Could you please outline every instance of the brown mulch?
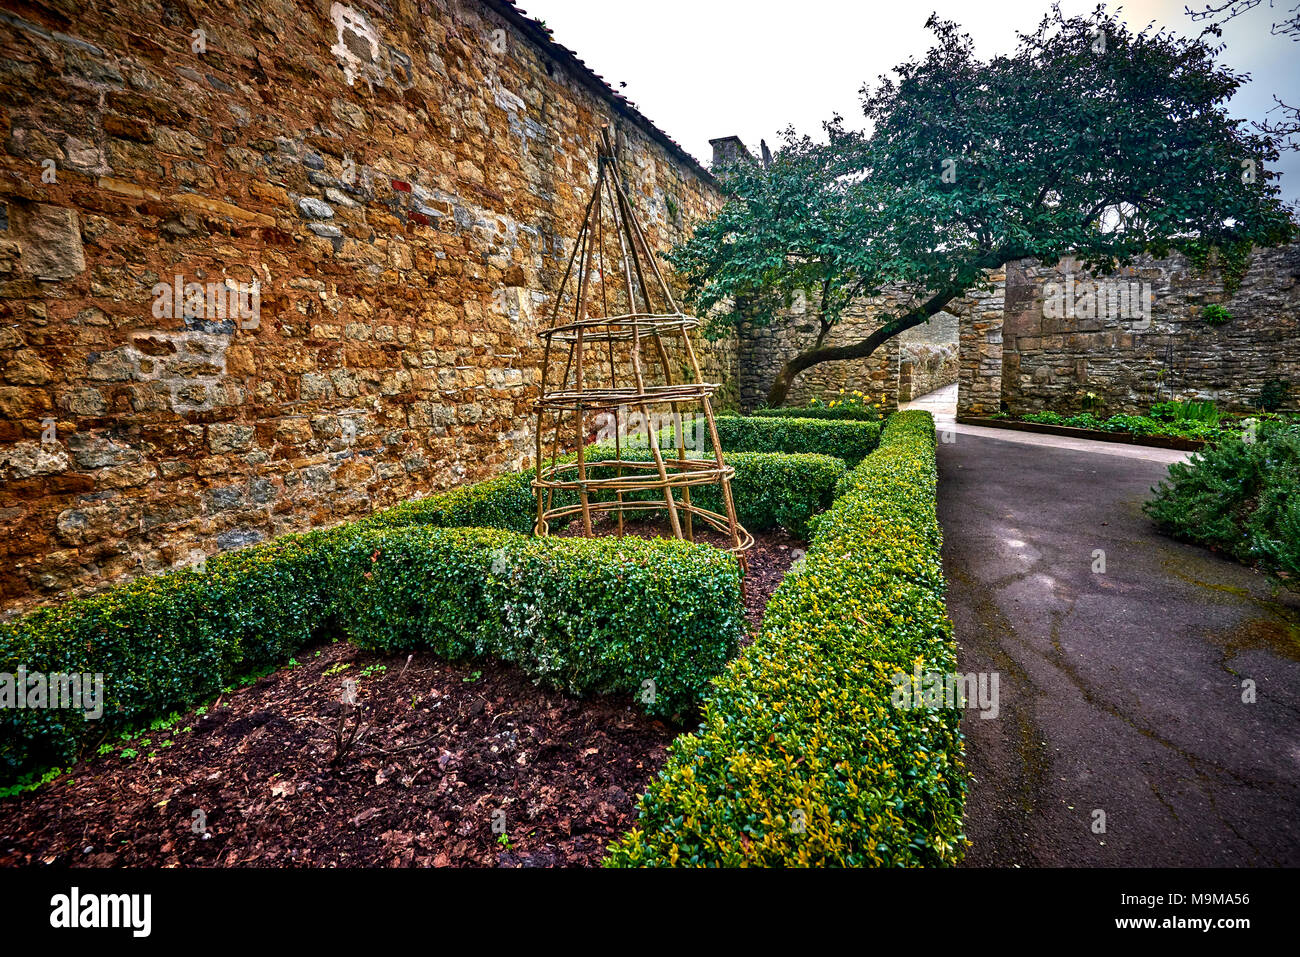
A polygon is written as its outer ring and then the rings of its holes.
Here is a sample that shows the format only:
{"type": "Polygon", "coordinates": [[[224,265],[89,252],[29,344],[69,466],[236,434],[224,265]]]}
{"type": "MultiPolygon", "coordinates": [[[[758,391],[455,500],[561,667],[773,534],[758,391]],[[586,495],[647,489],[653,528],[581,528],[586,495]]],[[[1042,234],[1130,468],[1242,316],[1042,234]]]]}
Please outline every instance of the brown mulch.
{"type": "MultiPolygon", "coordinates": [[[[636,799],[666,757],[668,746],[681,729],[648,718],[613,697],[580,700],[538,687],[519,669],[490,660],[450,664],[424,652],[408,656],[369,653],[340,641],[301,653],[297,662],[184,717],[168,730],[146,733],[35,791],[0,801],[0,866],[43,864],[67,866],[592,866],[600,864],[608,845],[634,822],[636,799]],[[336,727],[363,729],[358,742],[337,761],[336,727]],[[343,683],[356,682],[357,708],[342,705],[343,683]]],[[[747,603],[754,623],[801,543],[780,532],[761,535],[751,556],[747,603]]]]}

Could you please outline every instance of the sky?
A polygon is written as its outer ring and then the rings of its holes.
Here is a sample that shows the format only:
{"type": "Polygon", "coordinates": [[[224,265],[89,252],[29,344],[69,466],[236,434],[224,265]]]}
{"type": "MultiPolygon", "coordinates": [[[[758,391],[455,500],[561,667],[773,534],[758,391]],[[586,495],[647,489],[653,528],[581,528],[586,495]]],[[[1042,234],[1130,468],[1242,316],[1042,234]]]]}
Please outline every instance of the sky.
{"type": "MultiPolygon", "coordinates": [[[[974,39],[977,53],[983,58],[1014,50],[1016,31],[1031,31],[1049,8],[1049,0],[736,0],[653,0],[646,4],[617,0],[518,0],[529,15],[546,22],[557,41],[570,48],[696,158],[707,164],[711,158],[709,139],[736,134],[756,153],[761,138],[774,147],[783,128],[792,123],[800,133],[819,134],[822,121],[838,111],[853,126],[863,126],[858,90],[900,62],[923,53],[932,43],[924,24],[931,11],[960,24],[974,39]]],[[[1246,119],[1263,119],[1275,93],[1293,105],[1300,100],[1300,43],[1270,34],[1270,29],[1298,0],[1268,0],[1224,26],[1224,63],[1252,77],[1230,104],[1231,113],[1246,119]]],[[[1184,12],[1185,3],[1171,0],[1134,0],[1112,5],[1134,29],[1153,21],[1188,36],[1203,28],[1184,12]]],[[[1300,151],[1283,152],[1279,165],[1283,200],[1300,202],[1300,151]]],[[[1061,0],[1066,15],[1092,11],[1096,0],[1061,0]]]]}

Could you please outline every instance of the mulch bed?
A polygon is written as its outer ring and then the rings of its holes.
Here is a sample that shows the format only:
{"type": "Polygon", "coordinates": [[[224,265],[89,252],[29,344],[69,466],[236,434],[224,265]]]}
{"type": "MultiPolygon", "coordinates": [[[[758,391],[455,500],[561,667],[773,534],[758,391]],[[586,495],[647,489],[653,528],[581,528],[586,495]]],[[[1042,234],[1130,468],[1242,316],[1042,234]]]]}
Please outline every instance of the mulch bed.
{"type": "MultiPolygon", "coordinates": [[[[43,864],[66,866],[596,866],[609,845],[634,822],[636,799],[667,756],[667,747],[682,729],[648,718],[613,697],[580,700],[535,686],[521,670],[489,660],[450,664],[425,653],[391,656],[364,652],[341,640],[300,654],[299,662],[219,699],[202,714],[190,713],[169,730],[147,733],[34,792],[0,801],[0,866],[43,864]],[[336,760],[339,721],[347,732],[359,723],[364,731],[351,750],[336,760]],[[356,682],[357,707],[342,704],[344,681],[356,682]],[[140,754],[122,757],[123,746],[140,754]]],[[[779,532],[761,536],[751,555],[747,605],[754,624],[801,543],[779,532]]]]}

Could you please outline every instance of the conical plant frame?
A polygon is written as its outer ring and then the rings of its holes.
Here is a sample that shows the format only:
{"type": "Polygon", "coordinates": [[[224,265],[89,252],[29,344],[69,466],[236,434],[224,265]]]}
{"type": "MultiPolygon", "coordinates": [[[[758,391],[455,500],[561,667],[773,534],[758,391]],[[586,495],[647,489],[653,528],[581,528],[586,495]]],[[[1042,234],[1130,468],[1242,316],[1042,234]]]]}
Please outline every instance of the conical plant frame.
{"type": "Polygon", "coordinates": [[[608,516],[617,517],[617,535],[624,535],[624,518],[665,512],[674,538],[693,540],[696,520],[721,532],[742,562],[754,539],[737,521],[730,483],[735,471],[724,462],[710,400],[718,385],[704,382],[689,332],[700,323],[679,309],[663,276],[620,177],[608,128],[600,134],[596,182],[543,339],[544,349],[540,398],[536,403],[537,516],[535,533],[542,536],[579,518],[584,536],[593,536],[593,522],[608,516]],[[719,485],[723,514],[705,509],[691,502],[691,489],[719,485]],[[613,447],[594,456],[586,445],[594,437],[613,447]],[[687,445],[701,446],[706,435],[710,451],[688,456],[687,445]]]}

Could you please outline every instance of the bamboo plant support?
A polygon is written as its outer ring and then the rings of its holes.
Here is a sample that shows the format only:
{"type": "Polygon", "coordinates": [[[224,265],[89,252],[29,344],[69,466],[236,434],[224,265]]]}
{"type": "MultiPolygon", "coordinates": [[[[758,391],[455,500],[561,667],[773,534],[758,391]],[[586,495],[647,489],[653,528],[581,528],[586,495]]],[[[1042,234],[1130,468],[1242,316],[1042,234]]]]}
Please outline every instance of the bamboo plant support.
{"type": "Polygon", "coordinates": [[[696,520],[722,533],[742,564],[754,538],[738,523],[730,486],[735,471],[723,461],[711,401],[718,385],[704,381],[689,333],[700,323],[677,306],[621,179],[609,130],[603,127],[598,145],[596,183],[556,297],[548,328],[541,333],[544,347],[540,396],[536,403],[536,535],[547,535],[554,523],[566,524],[580,515],[584,536],[593,536],[593,518],[605,513],[617,516],[617,535],[624,535],[624,515],[666,512],[673,537],[693,541],[696,520]],[[593,418],[614,423],[614,458],[587,462],[588,427],[593,418]],[[624,458],[624,429],[633,410],[646,426],[651,461],[624,458]],[[687,456],[684,423],[685,415],[703,415],[712,452],[695,458],[687,456]],[[724,514],[691,503],[691,487],[720,485],[724,514]],[[666,409],[675,434],[675,447],[662,451],[651,410],[666,409]],[[684,381],[676,381],[667,344],[680,339],[684,381]],[[579,504],[555,504],[555,491],[576,491],[579,504]],[[619,382],[620,361],[631,370],[631,382],[619,382]],[[575,460],[560,462],[561,450],[576,448],[575,460]],[[556,382],[550,379],[563,353],[563,373],[556,382]],[[655,492],[653,498],[629,498],[630,493],[655,492]],[[570,277],[577,294],[566,300],[570,277]]]}

